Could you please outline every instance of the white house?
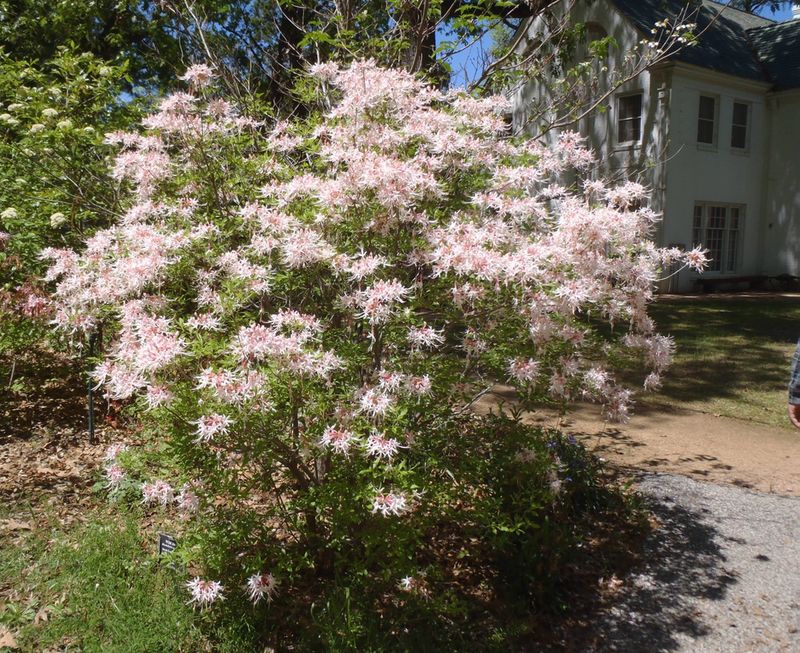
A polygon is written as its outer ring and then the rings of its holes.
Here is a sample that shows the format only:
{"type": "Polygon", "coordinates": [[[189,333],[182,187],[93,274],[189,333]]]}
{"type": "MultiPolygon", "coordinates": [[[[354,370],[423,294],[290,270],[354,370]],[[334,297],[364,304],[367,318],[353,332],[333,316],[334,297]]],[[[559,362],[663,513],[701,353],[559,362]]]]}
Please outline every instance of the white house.
{"type": "MultiPolygon", "coordinates": [[[[637,179],[653,188],[653,207],[664,215],[657,237],[659,245],[689,247],[701,244],[709,250],[712,263],[702,278],[704,285],[735,287],[762,277],[800,276],[800,10],[792,21],[778,23],[707,0],[701,0],[696,18],[699,43],[652,67],[617,90],[607,101],[605,111],[596,112],[571,127],[586,135],[603,162],[603,173],[637,179]]],[[[610,34],[618,44],[609,66],[618,65],[625,52],[647,37],[657,20],[676,15],[686,4],[686,0],[597,0],[576,3],[569,20],[585,24],[591,41],[610,34]]],[[[514,130],[536,132],[537,126],[528,122],[529,109],[542,92],[541,86],[532,81],[514,90],[512,98],[514,130]]],[[[684,270],[664,284],[662,290],[685,291],[699,286],[697,274],[684,270]]],[[[535,42],[542,22],[528,21],[519,28],[526,31],[524,44],[535,42]]]]}

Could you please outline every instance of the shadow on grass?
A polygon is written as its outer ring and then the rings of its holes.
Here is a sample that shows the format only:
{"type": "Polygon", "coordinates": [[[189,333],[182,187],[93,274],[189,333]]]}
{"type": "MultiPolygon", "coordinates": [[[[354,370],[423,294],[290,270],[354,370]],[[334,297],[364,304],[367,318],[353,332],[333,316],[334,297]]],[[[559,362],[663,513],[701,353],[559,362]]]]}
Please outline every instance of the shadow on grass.
{"type": "Polygon", "coordinates": [[[669,400],[686,402],[716,398],[740,398],[751,388],[769,392],[782,392],[787,385],[790,360],[784,350],[790,350],[800,335],[800,305],[798,301],[754,297],[749,299],[675,300],[657,302],[650,310],[661,332],[674,336],[678,349],[675,363],[667,376],[659,397],[669,400]]]}
{"type": "Polygon", "coordinates": [[[593,625],[560,650],[593,653],[613,651],[624,653],[640,653],[644,651],[677,651],[681,646],[679,635],[700,639],[711,634],[711,627],[704,622],[694,603],[698,600],[723,601],[729,588],[738,582],[736,576],[724,568],[726,558],[720,544],[722,535],[706,522],[702,511],[696,512],[675,504],[668,499],[658,499],[650,507],[661,526],[647,539],[642,564],[633,569],[622,590],[610,601],[611,605],[590,621],[593,625]]]}

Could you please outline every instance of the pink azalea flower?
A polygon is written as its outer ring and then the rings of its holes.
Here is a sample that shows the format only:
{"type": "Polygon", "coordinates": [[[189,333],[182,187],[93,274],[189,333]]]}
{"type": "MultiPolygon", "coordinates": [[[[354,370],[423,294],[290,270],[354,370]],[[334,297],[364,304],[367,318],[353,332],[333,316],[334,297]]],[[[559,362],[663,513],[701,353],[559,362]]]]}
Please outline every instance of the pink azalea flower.
{"type": "Polygon", "coordinates": [[[143,483],[142,488],[143,501],[146,505],[157,504],[165,506],[171,502],[173,498],[173,490],[172,486],[164,481],[158,480],[152,483],[148,482],[143,483]]]}
{"type": "Polygon", "coordinates": [[[193,423],[197,425],[197,436],[194,441],[195,443],[208,442],[218,436],[227,434],[229,427],[234,421],[225,415],[214,413],[212,414],[203,416],[193,423]]]}
{"type": "Polygon", "coordinates": [[[405,378],[402,373],[384,370],[381,370],[378,375],[378,379],[379,387],[386,392],[396,392],[401,386],[405,378]]]}
{"type": "Polygon", "coordinates": [[[662,385],[662,381],[660,375],[656,372],[651,372],[646,378],[643,384],[644,389],[648,391],[656,391],[660,389],[662,385]]]}
{"type": "Polygon", "coordinates": [[[147,392],[145,398],[149,409],[152,409],[169,404],[173,398],[173,394],[165,386],[157,385],[152,385],[147,387],[147,392]]]}
{"type": "Polygon", "coordinates": [[[186,585],[191,595],[189,603],[193,603],[203,608],[209,606],[217,601],[224,600],[223,591],[225,590],[219,581],[211,581],[203,580],[196,576],[195,578],[187,582],[186,585]]]}
{"type": "Polygon", "coordinates": [[[531,358],[528,359],[516,358],[509,363],[508,370],[511,377],[517,381],[529,383],[535,382],[539,374],[539,363],[535,360],[531,358]]]}
{"type": "Polygon", "coordinates": [[[394,278],[390,281],[378,281],[364,291],[360,291],[356,296],[356,301],[362,310],[360,316],[374,323],[384,322],[391,315],[397,304],[403,302],[410,291],[394,278]]]}
{"type": "Polygon", "coordinates": [[[114,463],[107,466],[104,471],[107,481],[108,487],[112,489],[117,488],[125,477],[126,473],[123,467],[116,463],[114,463]]]}
{"type": "Polygon", "coordinates": [[[344,268],[349,274],[351,279],[359,281],[376,273],[380,267],[388,265],[388,260],[383,256],[361,253],[357,258],[345,264],[344,268]]]}
{"type": "Polygon", "coordinates": [[[597,368],[592,368],[584,373],[584,380],[588,389],[593,392],[602,392],[610,382],[611,378],[609,374],[604,370],[597,368]]]}
{"type": "Polygon", "coordinates": [[[698,246],[688,252],[685,253],[686,264],[697,272],[702,272],[705,267],[707,266],[708,262],[707,256],[708,250],[705,250],[698,246]]]}
{"type": "Polygon", "coordinates": [[[187,319],[187,326],[192,329],[216,331],[221,329],[221,323],[220,319],[212,314],[195,314],[187,319]]]}
{"type": "Polygon", "coordinates": [[[188,517],[191,513],[195,513],[199,510],[200,502],[199,497],[186,486],[184,486],[175,500],[179,511],[184,518],[188,517]]]}
{"type": "Polygon", "coordinates": [[[252,602],[256,604],[264,597],[267,602],[271,602],[277,593],[277,581],[271,573],[265,572],[250,576],[247,581],[246,589],[252,602]]]}
{"type": "Polygon", "coordinates": [[[130,448],[125,444],[114,444],[109,446],[106,450],[104,454],[104,460],[111,462],[115,461],[117,457],[120,453],[128,450],[130,448]]]}
{"type": "Polygon", "coordinates": [[[204,64],[196,64],[189,67],[179,79],[186,81],[193,87],[198,89],[206,87],[212,82],[214,76],[211,68],[204,64]]]}
{"type": "Polygon", "coordinates": [[[374,513],[380,513],[383,517],[392,516],[399,516],[408,511],[409,507],[404,493],[386,493],[380,492],[374,497],[372,511],[374,513]]]}
{"type": "Polygon", "coordinates": [[[442,331],[438,331],[427,325],[420,327],[413,327],[408,330],[407,338],[413,349],[423,349],[421,348],[433,349],[438,347],[444,342],[444,338],[442,331]]]}
{"type": "Polygon", "coordinates": [[[379,458],[390,459],[398,453],[400,445],[396,439],[392,438],[386,438],[378,434],[371,434],[368,439],[366,445],[367,454],[379,458]]]}
{"type": "Polygon", "coordinates": [[[367,414],[372,417],[379,417],[385,414],[391,407],[393,402],[390,396],[373,388],[365,391],[361,397],[360,401],[359,410],[367,414]]]}
{"type": "Polygon", "coordinates": [[[430,394],[432,387],[432,383],[428,375],[422,376],[413,376],[408,378],[407,383],[407,388],[410,393],[417,396],[424,396],[430,394]]]}
{"type": "Polygon", "coordinates": [[[351,446],[355,439],[355,435],[351,431],[344,429],[340,429],[329,426],[325,430],[320,440],[320,445],[324,447],[329,448],[338,453],[348,454],[351,446]]]}

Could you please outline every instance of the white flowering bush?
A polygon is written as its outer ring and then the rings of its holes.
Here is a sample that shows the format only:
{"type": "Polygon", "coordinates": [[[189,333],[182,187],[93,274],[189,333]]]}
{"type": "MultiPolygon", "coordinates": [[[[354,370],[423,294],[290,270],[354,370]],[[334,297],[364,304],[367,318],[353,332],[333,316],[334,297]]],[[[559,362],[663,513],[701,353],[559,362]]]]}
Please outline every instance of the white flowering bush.
{"type": "MultiPolygon", "coordinates": [[[[658,217],[646,207],[647,191],[636,183],[608,186],[593,177],[594,159],[576,134],[565,134],[556,149],[508,140],[502,114],[505,100],[439,92],[405,73],[358,61],[346,69],[322,63],[311,70],[320,109],[313,118],[277,123],[246,118],[213,91],[213,70],[197,65],[184,75],[188,90],[166,97],[138,132],[107,135],[120,148],[112,172],[130,198],[115,225],[92,236],[81,250],[48,249],[58,327],[77,335],[103,325],[111,339],[94,375],[109,396],[140,408],[155,451],[157,473],[137,479],[144,504],[180,517],[183,555],[197,573],[186,580],[192,601],[205,610],[251,602],[273,641],[360,648],[370,633],[413,638],[409,622],[453,623],[470,615],[463,602],[471,590],[458,569],[472,565],[483,570],[473,589],[511,580],[542,596],[580,538],[574,524],[587,521],[602,495],[591,460],[577,443],[524,425],[517,414],[477,416],[472,403],[497,381],[515,384],[523,407],[586,398],[603,403],[610,418],[625,418],[631,392],[616,383],[612,361],[640,360],[651,388],[668,363],[672,342],[656,334],[646,310],[659,269],[679,261],[701,268],[703,253],[657,249],[648,239],[658,217]]],[[[126,482],[125,454],[114,449],[108,456],[107,483],[112,489],[126,482]]]]}
{"type": "Polygon", "coordinates": [[[124,102],[120,99],[126,75],[125,65],[111,65],[89,54],[60,49],[51,60],[40,62],[21,61],[0,50],[0,356],[7,353],[17,355],[43,343],[47,333],[48,302],[40,278],[46,268],[37,254],[46,246],[78,247],[95,229],[108,226],[116,212],[116,190],[110,182],[106,158],[110,150],[103,142],[103,132],[130,123],[137,114],[135,102],[124,102]]]}

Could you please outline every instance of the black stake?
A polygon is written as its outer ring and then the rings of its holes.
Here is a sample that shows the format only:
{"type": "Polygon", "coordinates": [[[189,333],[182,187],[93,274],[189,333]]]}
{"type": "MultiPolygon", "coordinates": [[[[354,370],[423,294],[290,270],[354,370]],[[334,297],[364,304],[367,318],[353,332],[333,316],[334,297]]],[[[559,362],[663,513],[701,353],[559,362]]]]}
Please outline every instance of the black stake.
{"type": "MultiPolygon", "coordinates": [[[[95,444],[94,401],[94,395],[93,380],[90,374],[87,381],[88,395],[88,419],[89,441],[90,444],[95,444]]],[[[92,331],[89,336],[89,358],[92,359],[94,357],[95,351],[96,332],[92,331]]]]}

